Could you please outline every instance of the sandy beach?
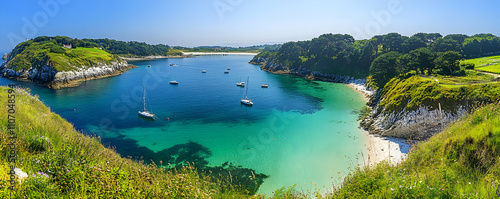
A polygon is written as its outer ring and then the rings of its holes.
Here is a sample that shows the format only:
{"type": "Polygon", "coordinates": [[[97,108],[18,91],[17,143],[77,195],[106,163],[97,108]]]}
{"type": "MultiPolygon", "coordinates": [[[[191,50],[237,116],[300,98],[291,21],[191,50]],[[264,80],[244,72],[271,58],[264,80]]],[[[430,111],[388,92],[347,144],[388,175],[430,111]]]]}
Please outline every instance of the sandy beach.
{"type": "Polygon", "coordinates": [[[254,56],[258,54],[259,53],[254,53],[236,52],[203,52],[183,52],[183,55],[201,56],[204,55],[254,55],[254,56]]]}
{"type": "MultiPolygon", "coordinates": [[[[364,133],[366,142],[365,145],[364,162],[365,166],[373,166],[385,160],[392,164],[398,164],[408,157],[409,150],[411,146],[406,140],[398,138],[379,136],[380,135],[371,134],[365,130],[364,133]]],[[[364,81],[360,80],[355,80],[345,84],[364,96],[367,101],[370,97],[370,96],[374,94],[374,91],[368,90],[364,85],[364,81]]]]}

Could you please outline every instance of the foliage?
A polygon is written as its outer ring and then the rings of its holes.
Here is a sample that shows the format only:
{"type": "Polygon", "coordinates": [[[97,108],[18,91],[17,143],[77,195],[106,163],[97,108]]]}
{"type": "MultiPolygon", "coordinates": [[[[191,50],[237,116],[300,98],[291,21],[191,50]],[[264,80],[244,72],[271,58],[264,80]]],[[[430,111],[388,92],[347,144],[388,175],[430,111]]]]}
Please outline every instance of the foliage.
{"type": "MultiPolygon", "coordinates": [[[[16,127],[15,131],[17,137],[14,141],[16,147],[17,167],[28,174],[27,178],[18,183],[13,189],[9,189],[10,181],[7,172],[11,138],[7,130],[7,117],[0,117],[0,167],[2,171],[0,175],[0,197],[5,198],[250,198],[249,192],[237,184],[231,184],[228,178],[213,178],[208,174],[200,173],[191,165],[180,166],[175,168],[163,165],[158,165],[154,162],[148,164],[121,157],[113,149],[105,148],[100,142],[100,137],[88,137],[76,131],[72,125],[59,116],[50,111],[38,98],[30,95],[24,89],[16,89],[16,127]],[[44,148],[48,142],[50,139],[50,147],[44,148]]],[[[7,104],[7,93],[5,87],[0,87],[0,104],[7,104]]],[[[0,112],[7,113],[8,106],[0,106],[0,112]]]]}
{"type": "Polygon", "coordinates": [[[102,63],[109,64],[112,62],[120,61],[120,59],[105,51],[97,48],[87,48],[81,47],[68,49],[64,49],[61,45],[57,44],[57,40],[46,40],[38,42],[41,39],[36,39],[21,43],[15,47],[11,54],[14,57],[8,62],[7,66],[16,70],[16,71],[27,70],[31,68],[35,68],[39,69],[46,65],[51,65],[58,71],[67,71],[76,69],[84,66],[93,66],[102,63]],[[17,55],[12,53],[17,52],[17,55]]]}
{"type": "Polygon", "coordinates": [[[500,138],[500,104],[491,104],[477,110],[473,113],[457,122],[445,130],[426,141],[421,142],[412,148],[408,159],[399,165],[391,165],[383,163],[371,168],[358,169],[345,178],[343,185],[335,192],[333,198],[493,198],[498,196],[499,191],[498,184],[500,180],[500,138]]]}
{"type": "Polygon", "coordinates": [[[410,111],[418,109],[422,105],[428,106],[436,110],[440,104],[443,110],[447,110],[454,111],[459,105],[464,105],[468,108],[477,103],[490,103],[495,102],[500,99],[500,83],[474,84],[465,84],[458,87],[452,87],[440,84],[437,80],[430,78],[425,78],[417,76],[412,76],[408,78],[396,77],[387,83],[381,93],[381,100],[379,105],[384,112],[398,112],[404,110],[410,111]]]}
{"type": "Polygon", "coordinates": [[[451,75],[453,75],[455,71],[456,71],[460,70],[459,63],[460,63],[461,55],[455,51],[447,51],[443,53],[438,53],[437,59],[435,60],[434,61],[435,65],[440,69],[441,69],[442,74],[451,75]]]}
{"type": "MultiPolygon", "coordinates": [[[[383,35],[378,35],[366,40],[355,40],[349,35],[335,34],[325,34],[308,41],[286,42],[277,51],[265,50],[253,58],[268,58],[271,63],[287,66],[292,71],[302,71],[319,72],[329,74],[345,75],[360,78],[365,78],[371,75],[375,82],[384,82],[384,79],[377,80],[377,75],[370,74],[370,68],[377,57],[389,52],[397,52],[403,55],[397,60],[399,70],[396,75],[400,75],[412,70],[418,73],[431,75],[438,73],[452,75],[464,75],[465,71],[456,64],[456,60],[461,58],[457,54],[467,57],[482,56],[496,53],[500,53],[500,38],[491,34],[479,34],[471,36],[460,34],[451,34],[444,37],[438,33],[418,33],[409,37],[394,33],[383,35]],[[434,71],[437,66],[438,70],[434,71]]],[[[491,71],[497,71],[493,69],[487,68],[491,71]]],[[[378,85],[381,89],[384,85],[378,85]]]]}
{"type": "Polygon", "coordinates": [[[375,86],[379,87],[383,87],[388,81],[400,73],[398,66],[397,61],[401,54],[397,52],[392,51],[387,53],[386,53],[376,58],[372,63],[370,67],[370,74],[371,74],[373,79],[374,79],[375,86]]]}

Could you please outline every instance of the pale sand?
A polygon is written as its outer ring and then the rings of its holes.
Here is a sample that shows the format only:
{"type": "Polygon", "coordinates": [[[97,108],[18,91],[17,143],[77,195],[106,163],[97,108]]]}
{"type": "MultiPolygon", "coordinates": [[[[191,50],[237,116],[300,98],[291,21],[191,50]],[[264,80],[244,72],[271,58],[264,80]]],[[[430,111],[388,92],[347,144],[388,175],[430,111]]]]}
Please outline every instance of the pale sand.
{"type": "MultiPolygon", "coordinates": [[[[369,133],[368,131],[364,130],[365,139],[366,141],[365,145],[366,153],[363,154],[364,160],[364,166],[373,166],[385,160],[387,160],[391,164],[398,164],[407,158],[411,145],[407,141],[403,139],[390,137],[381,136],[369,133]]],[[[350,83],[346,85],[364,96],[367,101],[374,92],[369,91],[364,85],[357,83],[350,83]]]]}
{"type": "Polygon", "coordinates": [[[385,160],[391,164],[395,165],[400,163],[407,158],[410,149],[410,145],[403,139],[390,137],[380,136],[368,133],[368,131],[365,131],[366,141],[365,145],[367,153],[366,152],[367,156],[364,156],[365,162],[365,166],[372,166],[377,164],[385,160]]]}
{"type": "Polygon", "coordinates": [[[254,55],[254,56],[258,54],[259,53],[254,53],[236,52],[231,52],[233,53],[227,52],[183,52],[183,55],[192,55],[196,56],[203,55],[254,55]]]}

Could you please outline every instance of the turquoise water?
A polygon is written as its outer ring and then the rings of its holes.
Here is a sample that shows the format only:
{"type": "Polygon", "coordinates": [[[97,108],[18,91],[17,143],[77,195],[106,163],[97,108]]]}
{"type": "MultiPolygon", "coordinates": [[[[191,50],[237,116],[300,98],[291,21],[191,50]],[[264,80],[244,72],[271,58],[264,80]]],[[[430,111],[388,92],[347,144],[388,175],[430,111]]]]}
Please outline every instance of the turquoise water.
{"type": "MultiPolygon", "coordinates": [[[[348,171],[348,167],[355,166],[359,161],[355,158],[363,151],[365,142],[362,131],[358,128],[357,113],[365,103],[362,96],[344,85],[332,83],[311,81],[287,75],[275,75],[260,70],[258,66],[247,63],[253,56],[203,56],[181,59],[165,59],[130,62],[140,67],[128,71],[119,76],[85,82],[80,87],[51,90],[44,87],[22,82],[14,82],[19,85],[31,88],[31,92],[40,96],[44,103],[85,133],[100,135],[105,145],[116,146],[119,153],[126,156],[141,157],[145,159],[162,160],[170,155],[169,148],[179,144],[196,143],[210,151],[204,157],[209,166],[219,166],[226,162],[230,162],[269,176],[260,187],[259,192],[269,194],[283,186],[299,185],[303,190],[313,187],[312,182],[321,190],[330,190],[331,185],[338,182],[348,171]],[[155,113],[159,119],[154,121],[145,120],[137,116],[144,84],[146,88],[151,112],[155,113]],[[254,101],[254,107],[242,106],[239,101],[245,94],[245,88],[237,87],[236,82],[245,81],[248,76],[248,97],[254,101]],[[260,88],[261,83],[270,84],[269,88],[260,88]],[[172,80],[178,81],[179,85],[168,84],[172,80]],[[222,73],[229,67],[229,74],[222,73]],[[171,62],[177,66],[168,66],[171,62]],[[200,73],[204,69],[208,73],[200,73]]],[[[6,85],[12,81],[1,77],[0,85],[6,85]]]]}

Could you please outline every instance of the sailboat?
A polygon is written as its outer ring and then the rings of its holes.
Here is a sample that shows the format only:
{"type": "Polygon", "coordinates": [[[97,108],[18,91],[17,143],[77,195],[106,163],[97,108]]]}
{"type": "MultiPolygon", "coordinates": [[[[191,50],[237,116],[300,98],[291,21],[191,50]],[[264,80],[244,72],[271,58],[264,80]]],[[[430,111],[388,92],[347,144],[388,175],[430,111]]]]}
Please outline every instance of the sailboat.
{"type": "Polygon", "coordinates": [[[252,106],[253,104],[252,100],[250,98],[249,100],[247,96],[248,90],[248,84],[249,80],[247,76],[247,84],[246,88],[245,99],[241,99],[241,101],[240,102],[245,105],[252,106]]]}
{"type": "Polygon", "coordinates": [[[152,113],[147,110],[146,105],[146,91],[144,85],[143,87],[143,108],[142,112],[140,109],[138,112],[139,116],[143,116],[142,117],[154,119],[155,115],[155,114],[152,113]]]}

